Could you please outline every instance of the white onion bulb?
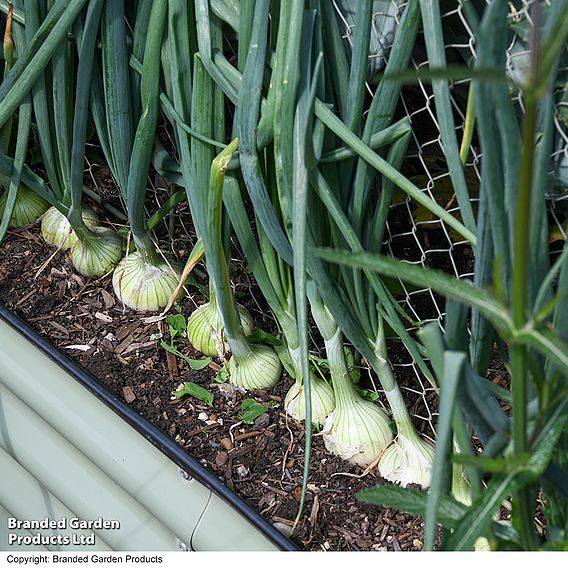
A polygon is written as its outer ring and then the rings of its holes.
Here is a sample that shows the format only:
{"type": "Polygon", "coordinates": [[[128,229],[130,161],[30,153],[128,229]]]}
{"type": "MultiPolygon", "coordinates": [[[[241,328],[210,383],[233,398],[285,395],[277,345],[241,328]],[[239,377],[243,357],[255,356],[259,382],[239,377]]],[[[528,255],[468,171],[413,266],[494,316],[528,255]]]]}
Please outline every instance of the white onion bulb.
{"type": "Polygon", "coordinates": [[[282,369],[280,360],[273,348],[262,344],[253,344],[249,346],[248,353],[243,356],[239,356],[233,355],[226,365],[226,369],[229,375],[229,382],[240,389],[245,390],[268,389],[274,386],[278,381],[280,377],[282,369]]]}
{"type": "Polygon", "coordinates": [[[465,475],[465,472],[462,465],[458,463],[454,463],[452,467],[452,481],[451,488],[454,499],[467,506],[470,506],[472,502],[471,493],[471,487],[465,475]]]}
{"type": "MultiPolygon", "coordinates": [[[[333,391],[327,382],[322,379],[317,377],[312,373],[310,378],[311,394],[312,423],[321,427],[329,415],[335,408],[335,399],[333,391]]],[[[289,389],[284,401],[284,409],[294,420],[305,421],[305,392],[303,384],[296,381],[293,386],[289,389]]]]}
{"type": "MultiPolygon", "coordinates": [[[[178,264],[160,259],[157,265],[146,262],[138,250],[127,255],[117,266],[113,275],[113,289],[120,301],[131,308],[141,311],[155,311],[165,307],[178,284],[181,276],[181,271],[178,264]]],[[[178,294],[178,299],[183,296],[183,288],[178,294]]]]}
{"type": "MultiPolygon", "coordinates": [[[[452,495],[455,500],[469,507],[472,503],[471,487],[465,475],[464,467],[458,463],[454,463],[452,470],[452,495]]],[[[478,537],[474,544],[474,551],[479,552],[492,550],[489,541],[484,537],[478,537]]],[[[499,520],[499,515],[497,512],[495,519],[499,520]]]]}
{"type": "MultiPolygon", "coordinates": [[[[41,226],[41,231],[44,238],[47,243],[58,248],[63,251],[68,249],[78,240],[76,235],[67,218],[54,207],[50,207],[44,215],[41,226]]],[[[98,225],[98,219],[94,211],[89,206],[83,206],[82,211],[82,219],[86,226],[90,228],[98,225]]]]}
{"type": "Polygon", "coordinates": [[[389,391],[384,391],[392,411],[397,430],[397,435],[395,441],[382,455],[378,465],[380,475],[386,479],[399,484],[404,487],[409,484],[420,485],[424,490],[430,486],[432,465],[434,457],[434,446],[417,433],[412,422],[401,393],[400,389],[396,388],[389,391]]]}
{"type": "MultiPolygon", "coordinates": [[[[222,339],[223,321],[219,311],[214,303],[208,302],[195,309],[188,319],[187,330],[187,337],[194,348],[205,355],[215,357],[219,355],[219,350],[223,344],[226,351],[230,350],[228,343],[222,339]]],[[[252,316],[247,309],[242,306],[237,305],[242,327],[246,336],[251,335],[254,330],[254,324],[252,316]]]]}
{"type": "Polygon", "coordinates": [[[76,240],[71,249],[70,254],[72,262],[79,273],[85,276],[96,278],[100,277],[112,270],[120,260],[122,256],[122,242],[118,234],[109,228],[96,226],[90,229],[93,235],[81,240],[76,240]]]}
{"type": "MultiPolygon", "coordinates": [[[[48,209],[49,205],[45,200],[33,191],[21,185],[18,189],[16,198],[9,226],[16,228],[25,225],[32,224],[48,209]]],[[[0,198],[0,219],[2,218],[5,208],[9,192],[5,192],[0,198]]]]}
{"type": "Polygon", "coordinates": [[[410,484],[420,485],[424,490],[430,486],[433,459],[434,455],[434,445],[415,433],[414,429],[409,433],[402,432],[399,427],[399,432],[395,440],[384,452],[379,462],[379,474],[387,480],[400,484],[403,488],[410,484]]]}
{"type": "Polygon", "coordinates": [[[328,451],[352,463],[365,467],[371,464],[380,455],[393,439],[389,418],[377,405],[358,396],[353,396],[346,404],[342,403],[336,398],[336,408],[326,419],[322,433],[325,446],[328,451]]]}

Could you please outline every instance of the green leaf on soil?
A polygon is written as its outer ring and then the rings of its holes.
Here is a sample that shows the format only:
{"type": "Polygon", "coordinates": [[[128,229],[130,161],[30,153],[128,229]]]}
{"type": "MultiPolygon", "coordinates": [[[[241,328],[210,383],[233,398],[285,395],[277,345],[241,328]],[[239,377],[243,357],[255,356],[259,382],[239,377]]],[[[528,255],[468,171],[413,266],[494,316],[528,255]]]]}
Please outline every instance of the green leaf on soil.
{"type": "Polygon", "coordinates": [[[256,419],[261,415],[267,412],[267,410],[264,406],[253,399],[249,398],[244,400],[241,406],[241,412],[242,410],[241,418],[242,422],[246,424],[253,424],[256,419]]]}
{"type": "Polygon", "coordinates": [[[211,363],[212,359],[211,357],[207,357],[203,359],[193,359],[188,357],[184,355],[178,350],[174,347],[162,340],[160,344],[162,348],[171,353],[175,355],[179,358],[185,361],[192,370],[201,370],[207,367],[211,363]]]}
{"type": "Polygon", "coordinates": [[[225,366],[224,365],[217,373],[213,378],[213,381],[219,383],[224,383],[228,381],[229,375],[227,370],[225,366]]]}
{"type": "Polygon", "coordinates": [[[187,324],[186,320],[183,314],[179,313],[175,314],[169,315],[165,318],[168,324],[172,345],[176,339],[181,336],[186,332],[187,324]]]}
{"type": "Polygon", "coordinates": [[[204,388],[194,383],[189,382],[185,382],[182,389],[173,392],[176,398],[180,398],[186,395],[188,395],[207,403],[208,406],[212,406],[214,398],[213,394],[204,388]]]}
{"type": "MultiPolygon", "coordinates": [[[[355,497],[361,501],[393,508],[418,516],[424,516],[428,494],[420,490],[408,487],[403,488],[395,485],[385,485],[383,486],[369,487],[358,492],[355,497]]],[[[446,528],[453,529],[460,525],[467,514],[468,508],[451,497],[441,496],[437,513],[437,519],[446,528]]],[[[498,538],[513,542],[518,541],[518,535],[513,527],[496,522],[492,521],[491,529],[498,538]]]]}
{"type": "MultiPolygon", "coordinates": [[[[366,488],[360,491],[356,494],[357,499],[365,502],[394,508],[418,516],[423,516],[425,512],[426,506],[427,494],[419,490],[407,487],[405,488],[393,485],[386,485],[366,488]]],[[[450,529],[456,526],[466,513],[467,508],[453,499],[442,496],[439,504],[438,517],[439,522],[450,529]]]]}

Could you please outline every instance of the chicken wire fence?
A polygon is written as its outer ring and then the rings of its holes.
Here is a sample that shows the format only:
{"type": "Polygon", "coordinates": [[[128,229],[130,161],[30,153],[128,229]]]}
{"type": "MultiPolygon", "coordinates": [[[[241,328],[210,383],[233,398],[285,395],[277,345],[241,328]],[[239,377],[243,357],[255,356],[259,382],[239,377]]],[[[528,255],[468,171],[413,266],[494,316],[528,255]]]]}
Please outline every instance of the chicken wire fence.
{"type": "MultiPolygon", "coordinates": [[[[471,246],[443,223],[413,202],[408,196],[395,194],[385,234],[384,252],[412,264],[440,269],[461,278],[473,278],[473,253],[471,246]]],[[[403,172],[421,190],[451,213],[459,213],[443,151],[433,93],[428,81],[419,81],[403,88],[397,118],[408,117],[412,126],[412,141],[405,159],[403,172]]],[[[427,437],[434,439],[437,414],[437,393],[405,350],[393,348],[392,341],[389,346],[390,359],[418,429],[427,437]]],[[[556,140],[552,161],[553,192],[549,195],[549,218],[552,250],[560,248],[566,239],[568,210],[568,130],[557,113],[554,124],[556,140]]],[[[369,71],[370,75],[383,68],[395,30],[407,1],[398,0],[375,0],[371,37],[369,71]]],[[[464,5],[468,0],[441,2],[444,26],[446,54],[457,54],[470,64],[476,59],[475,36],[468,22],[464,5]]],[[[412,332],[425,323],[435,321],[442,327],[444,315],[444,299],[428,288],[414,289],[400,281],[397,296],[402,306],[417,325],[408,328],[412,332]]],[[[170,237],[161,243],[163,252],[188,252],[197,237],[189,216],[182,206],[182,214],[164,219],[161,229],[170,237]]],[[[466,106],[470,79],[450,82],[450,97],[454,113],[456,137],[461,142],[464,130],[466,106]]],[[[512,33],[508,49],[507,73],[514,80],[521,80],[528,49],[517,33],[512,33]]],[[[478,201],[481,154],[472,143],[465,166],[466,177],[473,205],[478,201]]],[[[354,5],[346,0],[332,0],[345,41],[351,45],[355,28],[354,5]]],[[[152,213],[172,194],[172,188],[158,175],[149,178],[147,210],[152,213]]],[[[535,0],[518,0],[509,4],[509,18],[511,22],[523,22],[531,26],[530,6],[535,0]]],[[[427,67],[428,63],[423,37],[419,35],[411,65],[416,69],[427,67]]],[[[94,161],[88,161],[86,173],[97,193],[105,194],[98,173],[101,166],[94,161]]],[[[568,92],[556,110],[568,113],[568,92]]],[[[162,133],[170,147],[176,147],[166,127],[162,133]]],[[[523,109],[521,95],[513,95],[520,113],[523,109]]],[[[494,378],[504,373],[503,369],[494,368],[490,370],[494,378]]],[[[366,85],[371,96],[374,91],[374,85],[370,82],[366,85]]],[[[550,6],[550,0],[542,3],[550,6]]]]}
{"type": "MultiPolygon", "coordinates": [[[[440,269],[460,278],[473,278],[473,252],[469,244],[437,219],[415,204],[409,196],[393,201],[385,233],[384,252],[411,264],[440,269]]],[[[427,81],[419,81],[402,89],[400,115],[409,118],[412,126],[412,140],[405,161],[403,172],[421,190],[451,213],[459,213],[444,155],[432,89],[427,81]]],[[[568,210],[568,129],[559,117],[562,111],[567,115],[568,99],[565,92],[558,105],[554,123],[556,141],[551,162],[554,170],[550,172],[553,191],[548,196],[552,255],[566,239],[568,210]]],[[[437,414],[437,398],[435,390],[425,378],[407,352],[398,349],[390,361],[410,403],[410,407],[417,426],[426,435],[434,439],[437,414]]],[[[447,57],[458,56],[471,65],[476,59],[475,35],[469,23],[464,5],[468,0],[440,2],[447,57]]],[[[406,3],[399,0],[376,0],[372,23],[369,73],[384,67],[393,34],[406,3]]],[[[539,0],[509,1],[509,21],[517,31],[511,34],[507,56],[507,75],[515,81],[521,81],[528,61],[527,34],[521,33],[533,25],[530,13],[531,4],[539,0]]],[[[434,321],[443,329],[445,300],[428,288],[414,289],[400,281],[400,302],[410,317],[421,324],[434,321]]],[[[454,113],[455,131],[459,142],[463,137],[467,99],[470,79],[450,82],[450,98],[454,113]]],[[[473,206],[478,200],[481,154],[472,143],[465,166],[466,178],[473,206]]],[[[344,0],[333,0],[345,40],[351,44],[355,30],[354,4],[344,0]]],[[[423,39],[420,35],[412,59],[414,69],[428,68],[428,61],[423,39]]],[[[521,94],[512,95],[521,114],[524,108],[521,94]]],[[[489,370],[495,378],[504,373],[503,368],[493,368],[489,370]]],[[[545,9],[552,3],[548,0],[542,3],[545,9]]],[[[368,84],[369,94],[374,92],[373,86],[368,84]]],[[[566,74],[568,68],[561,68],[560,72],[566,74]]]]}

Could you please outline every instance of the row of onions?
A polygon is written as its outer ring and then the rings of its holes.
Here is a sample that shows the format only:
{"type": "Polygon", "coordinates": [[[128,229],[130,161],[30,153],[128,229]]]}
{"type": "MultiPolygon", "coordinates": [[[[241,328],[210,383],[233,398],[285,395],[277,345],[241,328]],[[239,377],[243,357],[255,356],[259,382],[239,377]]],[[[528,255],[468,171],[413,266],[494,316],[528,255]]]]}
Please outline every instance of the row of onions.
{"type": "Polygon", "coordinates": [[[386,71],[395,74],[407,69],[421,21],[419,2],[410,0],[401,9],[384,11],[384,36],[376,38],[377,1],[360,0],[352,14],[358,34],[347,51],[333,2],[217,0],[142,0],[132,4],[99,0],[56,0],[50,7],[36,0],[14,0],[4,38],[4,81],[0,87],[2,215],[1,237],[10,225],[28,224],[41,215],[44,240],[61,251],[69,250],[73,264],[79,273],[96,279],[113,271],[113,288],[120,301],[137,311],[161,311],[184,293],[180,283],[203,251],[209,279],[209,301],[190,314],[186,335],[194,347],[206,355],[222,357],[231,383],[244,390],[272,388],[280,379],[283,365],[295,381],[284,402],[291,417],[306,421],[308,449],[312,423],[321,430],[327,450],[363,467],[377,464],[380,475],[394,482],[429,487],[434,445],[417,433],[387,356],[387,329],[401,341],[427,379],[435,383],[420,346],[407,331],[409,320],[383,279],[369,271],[326,263],[312,252],[316,246],[380,252],[393,193],[398,187],[474,244],[472,212],[463,209],[464,224],[435,203],[400,173],[412,130],[408,120],[393,121],[402,85],[382,79],[368,105],[369,60],[387,59],[386,71]],[[127,213],[128,241],[107,223],[103,226],[92,209],[83,203],[83,168],[90,127],[95,133],[127,213]],[[277,348],[254,340],[252,316],[233,297],[229,268],[233,232],[281,332],[282,345],[277,348]],[[184,267],[160,250],[151,229],[181,201],[186,199],[199,241],[184,267]],[[150,219],[145,210],[149,166],[159,169],[167,163],[162,174],[182,188],[150,219]],[[352,360],[365,360],[380,383],[389,412],[361,396],[353,380],[352,360]],[[311,359],[307,320],[310,312],[321,339],[330,376],[324,378],[311,359]],[[24,164],[32,131],[40,147],[45,181],[24,164]],[[176,149],[170,156],[155,140],[160,112],[168,119],[176,149]],[[233,58],[227,58],[224,37],[239,44],[233,58]]]}

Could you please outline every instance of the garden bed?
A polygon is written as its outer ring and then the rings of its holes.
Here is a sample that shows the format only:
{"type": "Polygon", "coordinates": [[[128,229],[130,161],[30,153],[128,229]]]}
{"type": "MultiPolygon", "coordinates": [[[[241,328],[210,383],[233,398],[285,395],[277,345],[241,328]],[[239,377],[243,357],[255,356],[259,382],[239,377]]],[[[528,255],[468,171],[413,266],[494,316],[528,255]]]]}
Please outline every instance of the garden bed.
{"type": "MultiPolygon", "coordinates": [[[[292,383],[287,375],[272,391],[242,394],[229,385],[212,382],[216,370],[190,371],[182,360],[176,359],[160,347],[160,338],[168,339],[167,325],[152,314],[140,315],[120,305],[112,294],[111,279],[89,280],[77,275],[65,255],[44,244],[36,226],[10,232],[0,249],[0,301],[60,349],[70,355],[95,377],[149,420],[165,431],[182,447],[198,459],[264,516],[285,531],[290,529],[298,509],[304,456],[304,426],[286,417],[282,407],[283,397],[292,383]],[[187,380],[201,384],[215,395],[212,408],[191,397],[173,401],[171,394],[180,383],[187,380]],[[242,400],[253,396],[269,410],[250,425],[239,424],[242,400]]],[[[422,520],[399,512],[358,502],[354,496],[359,489],[382,482],[372,472],[361,478],[362,470],[325,452],[321,438],[316,435],[313,442],[311,473],[305,514],[291,538],[302,548],[308,550],[419,550],[422,546],[422,520]]],[[[181,302],[182,312],[188,315],[202,299],[198,294],[181,302]]],[[[252,296],[248,305],[259,324],[263,317],[252,296]]],[[[191,357],[198,356],[183,339],[179,350],[191,357]]]]}
{"type": "MultiPolygon", "coordinates": [[[[118,437],[142,434],[174,465],[161,490],[139,492],[170,525],[165,505],[183,512],[174,536],[191,534],[188,544],[164,536],[165,548],[199,549],[198,530],[219,542],[206,506],[196,513],[197,529],[186,528],[188,506],[167,493],[176,482],[216,492],[281,548],[309,550],[568,550],[568,434],[566,430],[568,359],[566,214],[568,171],[568,5],[560,2],[392,2],[275,3],[196,0],[189,3],[145,2],[132,11],[130,4],[74,1],[50,6],[0,1],[0,29],[4,30],[0,104],[0,312],[27,336],[18,341],[43,344],[64,370],[59,383],[43,383],[44,365],[21,368],[7,328],[2,388],[15,410],[4,412],[30,462],[4,444],[5,456],[34,475],[38,461],[64,486],[96,498],[81,474],[68,483],[39,455],[43,449],[66,473],[83,454],[60,455],[70,433],[88,449],[102,448],[113,465],[133,454],[140,458],[130,472],[152,475],[151,459],[118,437]],[[310,464],[306,459],[310,427],[296,421],[290,376],[280,374],[282,365],[291,374],[317,425],[327,416],[325,444],[337,455],[369,467],[369,472],[331,455],[315,430],[310,464]],[[66,419],[51,444],[24,406],[29,396],[37,414],[66,419]],[[96,405],[92,393],[112,407],[103,418],[87,418],[96,405]],[[181,278],[188,294],[168,305],[181,278]],[[43,214],[42,237],[34,220],[43,214]]],[[[28,518],[11,491],[0,512],[28,518]]],[[[232,526],[230,509],[219,514],[232,526]]]]}

